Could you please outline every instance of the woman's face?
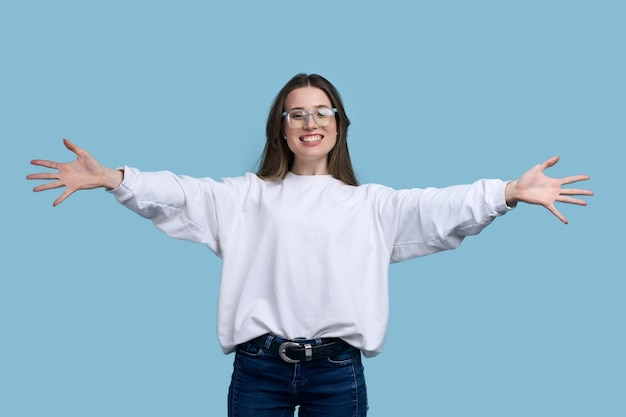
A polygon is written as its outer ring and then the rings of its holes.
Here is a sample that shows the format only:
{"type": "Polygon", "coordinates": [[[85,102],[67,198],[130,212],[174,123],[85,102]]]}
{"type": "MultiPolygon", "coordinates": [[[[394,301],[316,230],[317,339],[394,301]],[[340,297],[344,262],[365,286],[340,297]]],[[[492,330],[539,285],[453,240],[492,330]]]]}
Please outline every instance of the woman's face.
{"type": "Polygon", "coordinates": [[[290,91],[285,100],[285,111],[290,113],[291,127],[286,116],[283,124],[285,138],[289,148],[294,153],[294,161],[291,171],[297,174],[304,175],[315,175],[328,174],[328,155],[335,145],[337,138],[337,125],[334,113],[330,116],[321,114],[324,109],[330,109],[332,105],[330,100],[323,90],[315,87],[303,87],[290,91]]]}

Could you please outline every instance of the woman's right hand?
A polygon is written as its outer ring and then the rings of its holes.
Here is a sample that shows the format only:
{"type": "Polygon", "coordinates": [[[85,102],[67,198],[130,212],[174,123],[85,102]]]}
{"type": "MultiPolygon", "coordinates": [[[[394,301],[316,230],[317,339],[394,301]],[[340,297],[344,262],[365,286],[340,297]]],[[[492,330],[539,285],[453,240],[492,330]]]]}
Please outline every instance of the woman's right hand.
{"type": "Polygon", "coordinates": [[[65,146],[78,157],[75,161],[64,163],[38,159],[31,161],[31,164],[44,167],[58,170],[58,172],[50,172],[29,174],[26,178],[30,180],[56,180],[35,187],[33,191],[38,192],[61,187],[65,187],[64,192],[54,201],[53,205],[57,206],[73,193],[79,190],[92,189],[102,187],[113,189],[118,187],[121,183],[123,179],[123,171],[110,169],[100,164],[90,153],[76,145],[67,139],[63,139],[65,146]]]}

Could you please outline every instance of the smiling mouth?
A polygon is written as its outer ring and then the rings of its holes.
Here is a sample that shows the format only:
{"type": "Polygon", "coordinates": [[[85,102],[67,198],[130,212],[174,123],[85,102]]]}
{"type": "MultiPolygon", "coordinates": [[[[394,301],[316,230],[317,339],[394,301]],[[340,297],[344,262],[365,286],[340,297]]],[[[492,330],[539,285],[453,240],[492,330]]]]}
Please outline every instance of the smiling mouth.
{"type": "Polygon", "coordinates": [[[300,141],[307,143],[315,143],[320,141],[324,138],[323,137],[322,135],[314,135],[310,136],[300,137],[300,141]]]}

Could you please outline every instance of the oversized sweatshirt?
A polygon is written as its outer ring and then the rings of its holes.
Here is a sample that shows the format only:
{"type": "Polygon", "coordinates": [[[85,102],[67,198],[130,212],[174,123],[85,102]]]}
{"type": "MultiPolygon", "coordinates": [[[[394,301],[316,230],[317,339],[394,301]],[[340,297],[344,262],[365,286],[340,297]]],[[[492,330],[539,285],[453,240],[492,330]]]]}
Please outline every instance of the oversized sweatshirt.
{"type": "Polygon", "coordinates": [[[328,175],[300,176],[289,172],[283,180],[267,181],[251,173],[218,181],[208,178],[194,178],[167,172],[143,172],[126,166],[124,180],[118,188],[111,191],[120,203],[151,221],[168,236],[202,243],[222,259],[222,266],[218,305],[218,338],[224,353],[230,353],[239,344],[268,332],[286,338],[339,337],[363,351],[365,356],[374,356],[382,351],[388,323],[388,270],[391,263],[456,248],[466,236],[477,234],[497,217],[508,211],[504,195],[506,183],[500,180],[480,180],[472,184],[447,187],[397,190],[377,184],[350,186],[328,175]]]}

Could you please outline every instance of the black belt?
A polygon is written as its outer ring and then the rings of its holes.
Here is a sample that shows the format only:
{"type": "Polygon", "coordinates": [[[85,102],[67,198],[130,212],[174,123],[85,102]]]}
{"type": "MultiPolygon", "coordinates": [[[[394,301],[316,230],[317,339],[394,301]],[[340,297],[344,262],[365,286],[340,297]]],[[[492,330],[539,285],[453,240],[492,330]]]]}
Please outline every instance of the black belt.
{"type": "MultiPolygon", "coordinates": [[[[285,362],[292,363],[322,359],[334,356],[344,352],[353,346],[338,338],[321,338],[321,344],[315,344],[308,341],[292,340],[286,340],[273,336],[268,350],[277,355],[285,362]]],[[[266,349],[266,344],[269,334],[266,334],[249,341],[249,343],[261,349],[266,349]]]]}

